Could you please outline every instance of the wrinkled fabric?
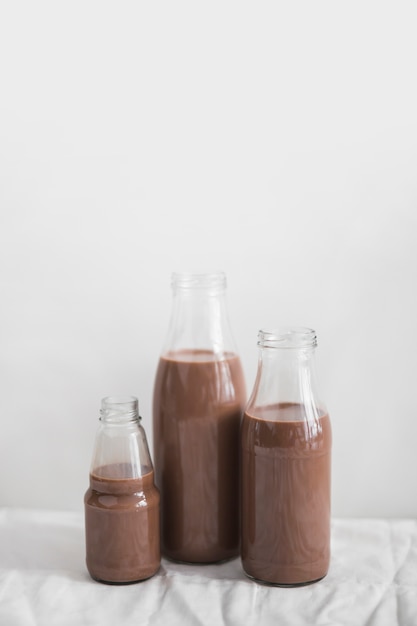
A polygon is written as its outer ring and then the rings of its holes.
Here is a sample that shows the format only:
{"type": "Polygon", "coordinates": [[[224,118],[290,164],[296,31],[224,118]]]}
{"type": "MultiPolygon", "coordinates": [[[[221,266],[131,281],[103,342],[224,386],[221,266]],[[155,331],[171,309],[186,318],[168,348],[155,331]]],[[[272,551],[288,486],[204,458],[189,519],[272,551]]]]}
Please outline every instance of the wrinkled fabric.
{"type": "Polygon", "coordinates": [[[84,521],[81,513],[73,513],[0,509],[0,626],[79,626],[136,624],[141,626],[154,625],[266,626],[270,625],[319,626],[417,626],[417,520],[349,519],[334,519],[332,523],[332,556],[329,574],[320,582],[301,588],[278,588],[255,583],[244,576],[239,558],[221,565],[191,566],[176,564],[163,560],[160,570],[153,578],[138,584],[123,586],[104,585],[91,580],[85,568],[84,521]]]}

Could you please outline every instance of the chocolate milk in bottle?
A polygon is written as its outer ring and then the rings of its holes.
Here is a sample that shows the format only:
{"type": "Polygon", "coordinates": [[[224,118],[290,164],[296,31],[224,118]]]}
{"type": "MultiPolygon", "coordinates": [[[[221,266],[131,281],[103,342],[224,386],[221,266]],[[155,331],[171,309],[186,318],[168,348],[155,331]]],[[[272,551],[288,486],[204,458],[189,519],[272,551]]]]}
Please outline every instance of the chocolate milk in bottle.
{"type": "Polygon", "coordinates": [[[156,481],[161,494],[161,544],[163,555],[174,560],[193,563],[210,563],[228,559],[239,555],[239,434],[241,419],[246,400],[246,393],[242,367],[233,342],[226,313],[225,296],[226,280],[223,272],[205,274],[191,273],[173,274],[172,283],[174,295],[173,313],[167,342],[160,359],[156,375],[153,400],[154,454],[156,481]]]}
{"type": "Polygon", "coordinates": [[[296,586],[316,581],[324,577],[328,571],[330,556],[330,490],[331,460],[331,428],[328,413],[316,393],[313,360],[316,338],[314,331],[302,327],[259,332],[260,357],[254,389],[243,418],[241,432],[242,500],[242,538],[241,555],[243,568],[248,576],[259,581],[285,586],[296,586]]]}
{"type": "Polygon", "coordinates": [[[155,574],[160,565],[160,530],[159,493],[154,484],[154,473],[145,435],[138,412],[138,400],[133,397],[107,397],[102,400],[100,427],[97,434],[90,476],[90,486],[85,495],[86,564],[90,575],[97,581],[114,584],[124,584],[141,581],[155,574]]]}

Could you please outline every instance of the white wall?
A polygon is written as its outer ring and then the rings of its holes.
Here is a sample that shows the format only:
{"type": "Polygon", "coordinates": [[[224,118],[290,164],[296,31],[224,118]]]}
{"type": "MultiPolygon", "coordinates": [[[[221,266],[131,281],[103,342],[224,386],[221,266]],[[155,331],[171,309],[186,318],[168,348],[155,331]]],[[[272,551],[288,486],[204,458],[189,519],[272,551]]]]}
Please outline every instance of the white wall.
{"type": "Polygon", "coordinates": [[[151,438],[151,399],[154,371],[170,317],[170,271],[187,268],[222,268],[229,275],[229,311],[250,389],[257,366],[256,334],[260,327],[290,323],[312,326],[318,331],[321,387],[332,416],[334,436],[333,513],[337,516],[417,516],[416,475],[417,400],[415,395],[417,232],[417,168],[416,5],[411,2],[194,2],[55,2],[3,2],[0,7],[0,368],[2,433],[0,439],[0,506],[81,509],[101,396],[116,393],[138,394],[145,427],[151,438]]]}

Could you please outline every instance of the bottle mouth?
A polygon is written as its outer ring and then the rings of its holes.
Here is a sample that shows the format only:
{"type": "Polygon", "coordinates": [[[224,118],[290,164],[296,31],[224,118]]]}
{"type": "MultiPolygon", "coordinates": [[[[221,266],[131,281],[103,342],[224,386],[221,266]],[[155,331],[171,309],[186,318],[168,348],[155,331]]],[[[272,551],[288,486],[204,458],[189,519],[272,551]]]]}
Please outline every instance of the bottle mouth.
{"type": "Polygon", "coordinates": [[[312,329],[305,327],[292,327],[281,327],[276,329],[264,330],[260,330],[258,334],[258,346],[266,348],[285,348],[289,349],[312,348],[316,347],[317,343],[317,339],[316,332],[312,329]]]}
{"type": "Polygon", "coordinates": [[[139,414],[139,410],[138,399],[134,396],[109,396],[102,399],[101,404],[100,419],[110,423],[120,423],[140,419],[139,414]]]}
{"type": "Polygon", "coordinates": [[[198,271],[194,272],[190,271],[184,272],[172,272],[171,283],[173,289],[197,290],[199,289],[206,290],[223,291],[226,287],[226,276],[225,272],[218,270],[212,271],[198,271]]]}

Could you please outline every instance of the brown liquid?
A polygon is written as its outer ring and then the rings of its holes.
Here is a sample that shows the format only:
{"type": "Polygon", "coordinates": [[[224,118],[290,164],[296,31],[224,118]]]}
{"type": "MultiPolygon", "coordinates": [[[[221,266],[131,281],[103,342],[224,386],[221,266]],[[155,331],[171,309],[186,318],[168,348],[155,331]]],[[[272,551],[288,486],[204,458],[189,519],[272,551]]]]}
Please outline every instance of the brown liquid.
{"type": "Polygon", "coordinates": [[[242,449],[242,566],[249,576],[261,581],[283,585],[296,585],[316,581],[327,574],[330,557],[330,496],[331,430],[329,417],[325,415],[307,419],[303,405],[282,403],[256,409],[256,416],[245,413],[242,423],[241,437],[242,449]]]}
{"type": "Polygon", "coordinates": [[[215,562],[234,557],[239,554],[239,429],[246,398],[243,374],[239,358],[229,353],[224,360],[217,360],[212,352],[188,350],[169,354],[160,360],[154,390],[154,458],[157,484],[161,492],[162,530],[161,540],[163,553],[171,559],[188,562],[215,562]]]}
{"type": "Polygon", "coordinates": [[[129,464],[115,464],[97,468],[90,476],[90,488],[86,491],[85,500],[86,558],[88,572],[95,580],[111,583],[126,583],[139,581],[150,577],[160,568],[159,510],[159,493],[154,484],[153,469],[143,468],[144,475],[139,478],[123,478],[132,474],[129,464]]]}

